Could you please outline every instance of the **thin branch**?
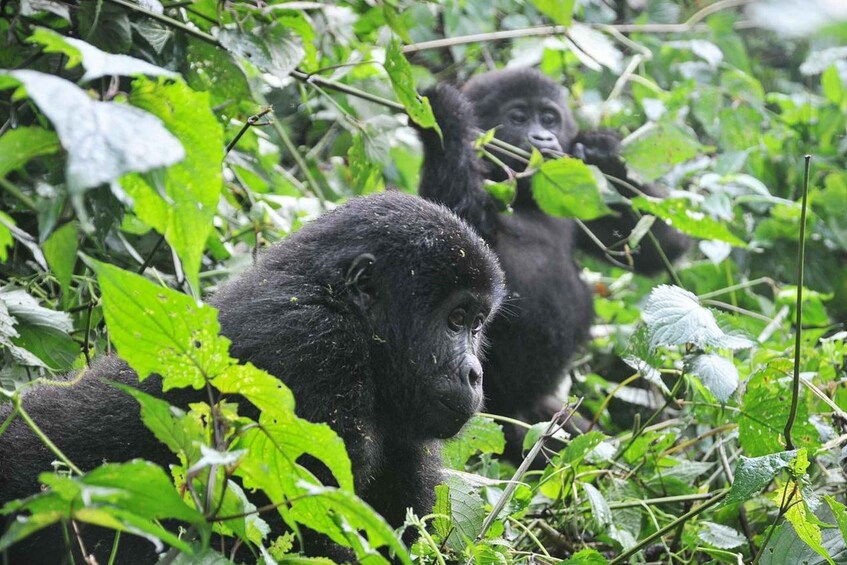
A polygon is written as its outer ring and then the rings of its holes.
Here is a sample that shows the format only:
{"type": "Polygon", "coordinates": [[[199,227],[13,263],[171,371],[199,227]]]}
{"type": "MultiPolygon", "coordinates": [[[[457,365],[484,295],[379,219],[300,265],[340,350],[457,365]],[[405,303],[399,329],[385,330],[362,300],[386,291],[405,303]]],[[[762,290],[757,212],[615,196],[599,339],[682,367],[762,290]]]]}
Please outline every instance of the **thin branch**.
{"type": "Polygon", "coordinates": [[[797,266],[796,326],[794,356],[794,366],[791,405],[789,415],[784,431],[787,450],[793,450],[794,446],[791,435],[797,412],[800,386],[800,361],[802,329],[802,295],[804,280],[805,242],[805,229],[807,210],[808,191],[810,178],[810,169],[811,155],[805,155],[805,165],[800,224],[799,247],[797,266]]]}

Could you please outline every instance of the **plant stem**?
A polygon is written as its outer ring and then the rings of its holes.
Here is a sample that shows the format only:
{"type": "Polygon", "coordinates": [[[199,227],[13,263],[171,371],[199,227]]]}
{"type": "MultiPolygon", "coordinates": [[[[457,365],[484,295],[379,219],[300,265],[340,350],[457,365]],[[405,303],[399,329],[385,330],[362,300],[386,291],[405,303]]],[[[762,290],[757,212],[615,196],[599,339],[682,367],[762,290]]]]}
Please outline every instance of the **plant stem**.
{"type": "Polygon", "coordinates": [[[83,475],[83,471],[72,462],[45,434],[32,419],[22,406],[20,396],[13,398],[13,405],[20,416],[45,446],[76,474],[83,475]]]}
{"type": "Polygon", "coordinates": [[[802,328],[802,295],[804,280],[805,242],[805,232],[811,156],[807,154],[805,158],[805,164],[800,224],[799,247],[797,266],[796,326],[794,356],[794,366],[791,405],[789,415],[784,431],[787,450],[794,450],[794,445],[791,435],[797,412],[800,386],[800,363],[802,328]]]}
{"type": "Polygon", "coordinates": [[[639,542],[610,561],[610,565],[618,565],[616,564],[627,562],[628,558],[668,532],[672,530],[720,502],[728,495],[729,488],[719,492],[712,498],[703,504],[691,510],[639,542]]]}

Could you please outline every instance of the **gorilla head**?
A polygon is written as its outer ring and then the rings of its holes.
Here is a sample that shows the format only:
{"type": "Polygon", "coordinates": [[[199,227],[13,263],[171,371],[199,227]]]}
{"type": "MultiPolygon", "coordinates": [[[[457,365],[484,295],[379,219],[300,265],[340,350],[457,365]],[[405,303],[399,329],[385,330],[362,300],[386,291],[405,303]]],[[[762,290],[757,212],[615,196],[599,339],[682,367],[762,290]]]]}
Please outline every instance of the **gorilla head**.
{"type": "MultiPolygon", "coordinates": [[[[576,122],[566,102],[563,88],[537,70],[525,67],[491,72],[476,76],[465,85],[462,90],[466,97],[472,101],[479,127],[485,130],[497,128],[497,138],[515,146],[528,150],[533,146],[543,153],[550,152],[561,154],[569,149],[578,132],[576,122]]],[[[519,169],[518,163],[509,163],[512,168],[519,169]]]]}
{"type": "MultiPolygon", "coordinates": [[[[465,223],[447,209],[414,196],[394,192],[353,200],[321,217],[263,253],[256,265],[225,285],[214,295],[223,334],[231,340],[231,353],[243,362],[250,362],[282,379],[293,392],[299,417],[328,424],[343,438],[350,457],[357,493],[395,527],[400,527],[410,506],[420,517],[432,512],[435,486],[440,479],[440,440],[455,435],[482,403],[481,330],[505,295],[502,272],[492,251],[465,223]]],[[[105,379],[131,384],[180,406],[209,399],[205,393],[182,389],[161,392],[161,380],[154,376],[138,384],[136,375],[115,356],[106,356],[67,386],[34,387],[23,399],[24,408],[48,437],[80,468],[90,471],[105,460],[116,462],[142,457],[164,466],[177,460],[141,423],[138,406],[132,398],[105,383],[105,379]]],[[[0,501],[28,496],[38,491],[37,473],[50,470],[54,456],[19,417],[14,419],[0,437],[0,501]]],[[[56,563],[78,549],[73,538],[69,547],[56,527],[21,541],[10,549],[11,563],[56,563]]],[[[117,558],[126,563],[148,563],[155,559],[151,543],[126,535],[117,558]]],[[[89,527],[83,534],[88,549],[106,563],[114,533],[89,527]]],[[[354,557],[318,538],[305,551],[347,560],[354,557]]],[[[327,484],[333,478],[321,464],[303,463],[327,484]]],[[[9,404],[0,405],[0,423],[10,415],[9,404]]]]}

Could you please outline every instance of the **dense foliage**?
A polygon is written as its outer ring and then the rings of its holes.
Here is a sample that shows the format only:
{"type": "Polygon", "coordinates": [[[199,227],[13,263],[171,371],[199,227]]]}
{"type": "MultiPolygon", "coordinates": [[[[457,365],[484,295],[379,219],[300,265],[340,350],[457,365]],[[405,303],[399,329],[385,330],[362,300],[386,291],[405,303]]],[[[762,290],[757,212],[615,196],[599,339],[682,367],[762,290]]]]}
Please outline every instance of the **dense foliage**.
{"type": "MultiPolygon", "coordinates": [[[[2,512],[31,510],[0,539],[0,549],[53,522],[88,521],[151,537],[208,563],[226,563],[231,548],[247,544],[264,563],[297,561],[294,532],[268,534],[261,514],[280,511],[288,524],[322,531],[369,562],[385,562],[388,548],[399,561],[505,563],[739,562],[830,563],[847,558],[842,447],[846,442],[847,198],[847,11],[836,2],[759,1],[447,0],[436,2],[243,2],[131,0],[11,0],[0,6],[0,279],[0,395],[36,430],[18,401],[28,384],[82,367],[114,346],[142,378],[159,372],[167,386],[205,386],[241,395],[261,409],[262,426],[215,444],[213,423],[244,421],[232,403],[217,411],[198,403],[186,414],[135,391],[146,423],[176,454],[170,471],[137,461],[81,470],[57,451],[57,471],[40,476],[48,490],[22,502],[4,501],[2,512]],[[568,383],[596,427],[558,447],[556,424],[534,422],[525,447],[551,452],[544,471],[517,471],[498,457],[504,443],[494,415],[476,418],[444,454],[451,471],[431,516],[409,516],[408,524],[423,534],[408,552],[394,531],[353,495],[349,459],[331,429],[296,418],[292,396],[269,375],[231,359],[211,308],[199,302],[221,280],[250,262],[256,250],[279,239],[336,202],[389,187],[415,192],[421,157],[409,120],[433,126],[429,104],[415,92],[437,80],[458,80],[503,65],[534,65],[567,86],[583,126],[615,128],[625,134],[624,155],[633,174],[672,189],[663,202],[639,197],[630,202],[645,218],[629,238],[634,248],[656,215],[698,239],[698,247],[662,281],[640,277],[596,259],[585,259],[599,317],[590,349],[574,362],[568,383]],[[327,464],[340,487],[322,487],[294,461],[305,451],[327,464]],[[255,511],[252,489],[261,489],[278,506],[255,511]],[[161,527],[165,517],[184,523],[185,536],[161,527]],[[804,196],[804,155],[812,155],[807,202],[804,196]],[[258,429],[286,440],[274,445],[260,440],[258,429]],[[257,470],[273,461],[273,478],[257,470]],[[797,267],[804,249],[805,279],[797,267]]],[[[549,213],[591,217],[617,198],[601,175],[572,158],[543,162],[533,156],[536,195],[549,213]]],[[[508,201],[512,188],[502,183],[490,189],[508,201]]]]}

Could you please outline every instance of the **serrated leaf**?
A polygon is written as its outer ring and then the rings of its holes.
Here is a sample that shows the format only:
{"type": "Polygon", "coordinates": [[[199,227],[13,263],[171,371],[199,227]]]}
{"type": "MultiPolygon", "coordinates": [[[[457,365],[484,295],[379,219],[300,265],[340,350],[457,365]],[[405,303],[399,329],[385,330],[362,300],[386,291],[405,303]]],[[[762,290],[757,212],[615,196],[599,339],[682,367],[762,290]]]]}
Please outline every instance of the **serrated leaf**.
{"type": "Polygon", "coordinates": [[[704,542],[714,547],[721,549],[730,549],[741,546],[746,542],[746,538],[734,529],[728,526],[707,521],[702,521],[699,523],[700,529],[697,536],[704,542]]]}
{"type": "Polygon", "coordinates": [[[33,158],[56,153],[60,148],[59,140],[55,133],[38,127],[21,127],[9,130],[0,137],[0,177],[5,177],[9,173],[22,167],[33,158]]]}
{"type": "Polygon", "coordinates": [[[540,208],[549,214],[562,217],[574,217],[586,220],[594,219],[611,213],[602,198],[596,179],[588,166],[580,160],[572,157],[562,157],[557,159],[544,162],[532,176],[532,189],[533,195],[540,208]]]}
{"type": "Polygon", "coordinates": [[[734,503],[742,503],[747,501],[767,486],[776,476],[779,472],[787,468],[797,454],[797,450],[781,452],[754,458],[749,458],[742,455],[734,474],[734,482],[726,499],[720,504],[724,506],[734,503]]]}
{"type": "Polygon", "coordinates": [[[250,30],[244,30],[234,26],[218,29],[217,37],[223,47],[228,51],[282,80],[286,79],[302,60],[305,54],[301,39],[283,26],[278,24],[273,24],[250,30]]]}
{"type": "Polygon", "coordinates": [[[80,81],[85,82],[105,76],[133,76],[137,75],[160,76],[172,78],[179,78],[179,74],[159,67],[137,58],[124,55],[107,53],[82,40],[63,36],[49,29],[43,28],[37,28],[27,41],[42,45],[46,53],[62,53],[68,57],[68,61],[65,67],[69,69],[74,67],[81,63],[86,70],[80,81]]]}
{"type": "Polygon", "coordinates": [[[465,479],[463,473],[445,473],[444,481],[449,487],[450,500],[452,511],[454,529],[448,540],[448,546],[455,550],[460,551],[464,549],[466,539],[475,539],[481,530],[484,521],[486,517],[485,504],[477,487],[465,479]]]}
{"type": "Polygon", "coordinates": [[[38,300],[29,294],[25,290],[12,287],[2,287],[0,291],[0,299],[6,306],[10,315],[17,319],[19,323],[26,323],[31,325],[54,329],[64,333],[70,333],[73,329],[73,324],[70,315],[64,312],[49,309],[40,305],[38,300]]]}
{"type": "Polygon", "coordinates": [[[695,357],[686,370],[700,379],[704,386],[722,403],[726,402],[737,388],[739,383],[738,371],[732,361],[715,354],[703,354],[695,357]]]}
{"type": "MultiPolygon", "coordinates": [[[[51,121],[67,154],[66,179],[69,192],[78,199],[84,190],[112,181],[129,172],[142,172],[173,164],[183,159],[186,153],[178,140],[166,130],[160,120],[146,112],[124,104],[92,100],[85,92],[72,83],[55,76],[28,70],[18,70],[5,72],[25,87],[28,96],[51,121]]],[[[83,208],[77,203],[78,212],[83,208]]]]}
{"type": "Polygon", "coordinates": [[[632,208],[656,216],[675,228],[689,235],[702,239],[723,241],[737,247],[747,247],[746,243],[733,234],[725,225],[699,211],[691,210],[691,202],[686,199],[676,198],[670,198],[659,200],[641,196],[631,199],[632,208]]]}
{"type": "MultiPolygon", "coordinates": [[[[823,539],[821,529],[819,525],[820,521],[809,509],[804,499],[797,503],[789,505],[785,512],[785,517],[792,525],[799,538],[805,542],[808,546],[825,560],[829,565],[835,565],[835,561],[831,558],[823,544],[823,539]]],[[[776,503],[780,503],[785,495],[781,492],[776,493],[780,500],[776,503]]],[[[786,484],[786,489],[793,488],[790,484],[786,484]]]]}
{"type": "Polygon", "coordinates": [[[229,340],[218,336],[220,328],[214,308],[198,303],[191,297],[157,285],[136,274],[89,259],[88,263],[96,273],[102,294],[103,310],[110,332],[110,336],[121,356],[138,374],[141,381],[154,372],[163,376],[163,389],[189,386],[198,389],[205,385],[207,376],[217,375],[233,362],[228,354],[229,340]]]}
{"type": "Polygon", "coordinates": [[[501,426],[489,418],[474,415],[456,437],[445,442],[442,451],[443,463],[445,467],[462,470],[465,464],[471,456],[477,453],[488,453],[499,454],[503,453],[505,442],[503,431],[501,426]]]}
{"type": "Polygon", "coordinates": [[[160,118],[170,130],[174,131],[187,149],[186,157],[182,162],[166,171],[162,180],[164,190],[138,175],[129,175],[121,180],[122,186],[134,201],[133,209],[143,221],[160,232],[182,260],[182,269],[193,288],[199,289],[198,276],[203,250],[213,227],[213,221],[223,185],[222,170],[224,140],[222,128],[210,108],[208,94],[193,91],[183,83],[163,84],[137,78],[133,83],[131,103],[160,118]]]}
{"type": "Polygon", "coordinates": [[[699,300],[694,294],[684,289],[669,285],[660,285],[653,290],[649,296],[642,312],[642,318],[647,326],[651,347],[693,344],[701,348],[707,346],[735,349],[750,347],[753,343],[741,337],[728,335],[721,330],[712,312],[700,305],[699,300]]]}
{"type": "Polygon", "coordinates": [[[621,148],[621,155],[626,161],[628,165],[647,181],[652,181],[671,171],[674,166],[694,157],[703,152],[704,148],[690,131],[675,123],[663,121],[644,126],[623,140],[621,148]]]}
{"type": "Polygon", "coordinates": [[[410,65],[403,54],[399,42],[393,38],[386,49],[385,68],[398,99],[403,105],[411,119],[423,128],[434,128],[441,137],[441,131],[435,119],[428,99],[417,94],[410,65]]]}
{"type": "MultiPolygon", "coordinates": [[[[353,477],[350,463],[343,441],[327,424],[306,421],[295,416],[293,394],[278,378],[249,365],[231,365],[211,382],[222,393],[241,395],[261,410],[259,422],[263,430],[252,430],[244,435],[246,445],[239,447],[249,449],[253,444],[265,454],[251,452],[250,457],[255,457],[258,464],[270,464],[272,458],[278,458],[279,472],[286,472],[290,475],[296,475],[297,469],[292,470],[292,463],[305,453],[319,459],[332,473],[339,486],[344,489],[353,490],[353,477]],[[257,435],[251,431],[262,432],[257,435]]],[[[246,460],[241,466],[247,465],[246,460]]]]}

